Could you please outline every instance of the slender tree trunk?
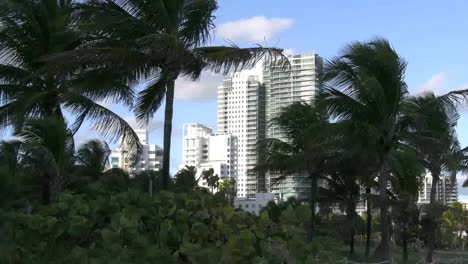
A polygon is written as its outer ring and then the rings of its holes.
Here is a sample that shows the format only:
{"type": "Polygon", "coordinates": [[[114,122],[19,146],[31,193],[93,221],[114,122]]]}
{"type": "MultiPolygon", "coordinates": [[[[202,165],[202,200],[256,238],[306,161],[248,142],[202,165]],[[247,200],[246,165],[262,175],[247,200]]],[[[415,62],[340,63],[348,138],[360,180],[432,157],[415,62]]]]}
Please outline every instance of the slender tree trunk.
{"type": "Polygon", "coordinates": [[[171,79],[167,84],[165,112],[164,131],[164,140],[163,144],[164,150],[163,154],[162,175],[162,188],[167,191],[170,178],[170,157],[171,139],[172,129],[173,107],[174,98],[175,80],[171,79]]]}
{"type": "Polygon", "coordinates": [[[439,180],[440,172],[435,170],[431,171],[432,179],[432,183],[430,197],[430,201],[428,213],[429,230],[428,239],[427,244],[428,242],[428,248],[426,258],[426,262],[432,262],[434,250],[435,250],[435,245],[437,225],[437,219],[439,216],[438,212],[436,197],[437,185],[439,180]]]}
{"type": "Polygon", "coordinates": [[[349,233],[349,241],[350,245],[349,250],[349,255],[350,257],[354,256],[354,242],[355,230],[354,226],[355,212],[355,206],[352,201],[353,200],[351,197],[349,202],[348,200],[348,206],[347,213],[349,233]]]}
{"type": "Polygon", "coordinates": [[[388,216],[387,208],[388,210],[387,199],[387,185],[388,179],[387,156],[385,153],[383,161],[379,178],[379,195],[380,217],[381,241],[379,245],[376,250],[376,254],[382,257],[382,259],[387,260],[389,259],[389,237],[388,220],[387,216],[388,216]]]}
{"type": "Polygon", "coordinates": [[[366,260],[368,259],[370,251],[370,245],[372,229],[372,219],[371,200],[371,189],[370,187],[366,187],[366,235],[365,252],[365,256],[366,260]]]}
{"type": "Polygon", "coordinates": [[[406,220],[405,223],[402,224],[402,235],[401,233],[402,239],[402,255],[403,263],[405,263],[406,264],[408,260],[408,224],[406,220]]]}
{"type": "Polygon", "coordinates": [[[309,202],[311,213],[311,217],[309,225],[309,241],[313,241],[312,240],[315,234],[315,221],[316,209],[315,211],[316,204],[316,200],[318,184],[318,179],[315,175],[311,175],[311,187],[310,198],[309,202]]]}

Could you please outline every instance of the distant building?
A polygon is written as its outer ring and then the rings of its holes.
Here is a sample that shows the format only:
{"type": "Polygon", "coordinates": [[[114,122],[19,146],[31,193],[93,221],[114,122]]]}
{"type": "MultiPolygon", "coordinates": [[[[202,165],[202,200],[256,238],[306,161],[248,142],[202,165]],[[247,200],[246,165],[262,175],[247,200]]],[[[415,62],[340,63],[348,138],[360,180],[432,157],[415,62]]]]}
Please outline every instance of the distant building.
{"type": "MultiPolygon", "coordinates": [[[[296,102],[305,102],[311,104],[314,100],[320,89],[319,79],[323,66],[323,60],[316,52],[306,52],[308,53],[288,56],[291,66],[290,73],[273,67],[264,67],[263,78],[266,94],[266,118],[267,124],[280,113],[284,107],[296,102]]],[[[293,196],[299,199],[307,199],[310,192],[310,181],[308,175],[300,174],[289,175],[286,179],[277,184],[273,184],[273,179],[279,176],[274,174],[268,174],[266,175],[263,189],[273,193],[278,193],[282,200],[287,200],[287,198],[293,196]]],[[[276,138],[284,141],[288,140],[278,127],[269,125],[266,130],[266,138],[276,138]]]]}
{"type": "Polygon", "coordinates": [[[238,140],[237,151],[237,164],[234,164],[234,170],[237,171],[237,196],[241,197],[254,198],[257,191],[257,174],[251,171],[257,163],[257,154],[256,145],[258,141],[265,138],[266,123],[265,116],[265,89],[262,84],[263,80],[263,63],[258,63],[254,68],[233,73],[225,77],[222,85],[218,87],[218,132],[235,136],[238,140]]]}
{"type": "MultiPolygon", "coordinates": [[[[192,124],[185,124],[183,128],[183,138],[182,163],[181,167],[190,166],[194,166],[197,170],[197,179],[203,171],[211,169],[220,177],[220,181],[230,179],[237,179],[237,172],[235,168],[237,164],[237,137],[227,134],[212,134],[212,130],[204,125],[194,123],[192,124]]],[[[205,182],[200,180],[199,184],[204,187],[207,187],[205,182]]]]}
{"type": "MultiPolygon", "coordinates": [[[[458,201],[458,196],[457,183],[452,181],[450,176],[440,176],[436,191],[436,200],[440,203],[445,205],[454,203],[458,201]]],[[[425,177],[423,182],[420,188],[418,200],[418,205],[425,205],[430,203],[430,196],[432,184],[432,177],[429,172],[425,177]]]]}
{"type": "Polygon", "coordinates": [[[291,63],[291,71],[286,71],[276,66],[261,62],[251,69],[232,73],[224,78],[223,84],[218,88],[218,131],[222,133],[228,133],[238,137],[238,164],[236,168],[238,172],[238,196],[253,199],[256,192],[270,192],[277,193],[280,198],[284,200],[293,195],[301,200],[308,197],[310,190],[310,184],[307,176],[301,174],[291,175],[278,184],[273,184],[273,179],[280,175],[259,175],[251,170],[257,165],[258,154],[256,147],[258,141],[267,138],[286,139],[279,129],[268,125],[271,120],[280,112],[283,107],[295,102],[303,102],[312,103],[319,89],[319,75],[322,69],[322,58],[313,52],[288,57],[291,63]]]}
{"type": "Polygon", "coordinates": [[[255,193],[255,198],[253,199],[249,199],[242,197],[236,197],[234,201],[234,208],[237,208],[242,210],[246,212],[249,212],[256,215],[259,215],[262,209],[267,206],[270,201],[274,201],[276,204],[277,200],[277,196],[275,194],[271,193],[255,193]]]}
{"type": "Polygon", "coordinates": [[[464,200],[458,200],[458,204],[459,202],[462,206],[464,210],[468,210],[468,200],[462,199],[464,200]]]}
{"type": "Polygon", "coordinates": [[[125,170],[130,173],[137,173],[143,170],[147,170],[158,171],[162,169],[163,149],[155,144],[148,144],[148,130],[144,129],[136,129],[134,130],[138,137],[142,145],[142,153],[138,162],[133,166],[127,156],[127,152],[124,146],[119,146],[116,150],[112,151],[111,156],[111,168],[121,168],[125,170]]]}

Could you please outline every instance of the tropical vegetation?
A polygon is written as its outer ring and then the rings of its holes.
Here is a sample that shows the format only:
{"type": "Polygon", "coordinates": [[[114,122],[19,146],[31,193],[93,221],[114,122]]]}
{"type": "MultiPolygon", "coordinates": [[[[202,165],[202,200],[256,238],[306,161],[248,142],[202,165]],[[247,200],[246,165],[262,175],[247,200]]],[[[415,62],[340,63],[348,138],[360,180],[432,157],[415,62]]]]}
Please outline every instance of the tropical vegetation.
{"type": "Polygon", "coordinates": [[[269,125],[278,127],[285,139],[269,138],[258,141],[259,159],[254,171],[260,175],[270,175],[272,185],[302,174],[308,184],[307,199],[292,199],[269,203],[257,216],[235,208],[236,180],[220,178],[212,169],[197,172],[195,167],[186,166],[170,178],[169,171],[175,80],[183,75],[197,81],[204,70],[225,73],[251,67],[263,60],[276,69],[288,72],[289,63],[282,50],[274,47],[209,46],[214,27],[214,11],[218,8],[216,0],[87,0],[5,0],[0,3],[0,129],[13,135],[14,139],[0,141],[0,263],[151,263],[334,263],[343,257],[387,260],[394,256],[394,248],[401,248],[401,261],[408,264],[412,249],[425,251],[425,261],[432,264],[436,249],[466,249],[468,225],[468,210],[458,203],[449,204],[436,193],[441,181],[449,181],[456,189],[457,176],[468,171],[467,149],[460,146],[455,129],[459,118],[459,106],[466,101],[468,90],[452,91],[440,96],[429,92],[410,94],[405,79],[407,63],[385,38],[347,44],[339,55],[326,61],[321,76],[316,77],[322,87],[312,102],[298,102],[285,106],[269,125]],[[141,171],[130,174],[121,168],[110,168],[109,159],[111,152],[107,142],[96,139],[75,146],[76,132],[88,121],[110,144],[118,143],[128,149],[126,158],[131,162],[138,161],[142,146],[136,134],[125,119],[106,107],[107,103],[118,104],[134,112],[141,124],[146,124],[164,104],[164,154],[162,171],[141,171]],[[428,174],[432,175],[429,204],[418,204],[419,194],[428,174]]]}

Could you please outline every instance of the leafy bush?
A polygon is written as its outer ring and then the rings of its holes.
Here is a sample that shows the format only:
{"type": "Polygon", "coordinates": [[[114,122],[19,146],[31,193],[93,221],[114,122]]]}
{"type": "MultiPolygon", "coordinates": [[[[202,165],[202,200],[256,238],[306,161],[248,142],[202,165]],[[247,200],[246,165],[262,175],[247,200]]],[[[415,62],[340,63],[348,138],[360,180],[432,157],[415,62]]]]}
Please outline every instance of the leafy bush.
{"type": "Polygon", "coordinates": [[[331,253],[341,247],[327,240],[323,240],[307,243],[304,225],[310,215],[309,209],[304,206],[288,207],[281,214],[279,223],[272,222],[266,211],[259,217],[235,210],[211,195],[201,192],[183,193],[161,192],[152,197],[135,190],[105,195],[90,196],[68,193],[63,193],[57,203],[43,208],[33,215],[16,212],[1,212],[0,245],[0,263],[191,263],[326,263],[334,259],[331,253]]]}

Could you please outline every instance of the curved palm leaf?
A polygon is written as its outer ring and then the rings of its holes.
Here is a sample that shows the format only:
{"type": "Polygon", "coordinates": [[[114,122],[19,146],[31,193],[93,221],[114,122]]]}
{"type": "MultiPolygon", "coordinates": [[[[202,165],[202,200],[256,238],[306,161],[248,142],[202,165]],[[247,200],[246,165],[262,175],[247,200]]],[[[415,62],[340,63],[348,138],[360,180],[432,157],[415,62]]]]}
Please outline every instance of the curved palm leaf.
{"type": "MultiPolygon", "coordinates": [[[[116,119],[116,115],[107,109],[98,108],[90,103],[106,100],[123,104],[131,107],[134,99],[134,90],[126,85],[127,79],[118,72],[109,70],[105,68],[93,68],[86,64],[76,66],[68,60],[56,60],[52,62],[45,58],[68,51],[74,50],[82,44],[84,35],[76,33],[75,8],[75,1],[49,1],[5,0],[0,5],[0,71],[0,130],[11,126],[17,131],[21,130],[26,119],[33,118],[40,118],[54,116],[59,120],[64,120],[61,106],[70,104],[65,100],[81,96],[81,108],[77,106],[71,110],[77,117],[72,129],[74,134],[79,128],[85,119],[104,121],[108,126],[111,118],[116,119]],[[68,64],[75,67],[59,67],[68,64]]],[[[100,133],[111,137],[111,133],[117,132],[112,136],[116,139],[123,135],[130,144],[138,141],[136,134],[128,132],[129,124],[123,124],[124,120],[118,119],[119,126],[111,125],[111,131],[107,131],[102,124],[96,124],[100,133]],[[132,140],[127,139],[134,136],[132,140]]],[[[139,148],[139,144],[134,144],[135,148],[139,148]]]]}
{"type": "Polygon", "coordinates": [[[97,140],[90,140],[82,145],[77,151],[76,156],[77,161],[80,165],[84,166],[89,176],[98,176],[102,174],[104,170],[108,167],[109,163],[109,158],[111,151],[107,143],[97,140]]]}

